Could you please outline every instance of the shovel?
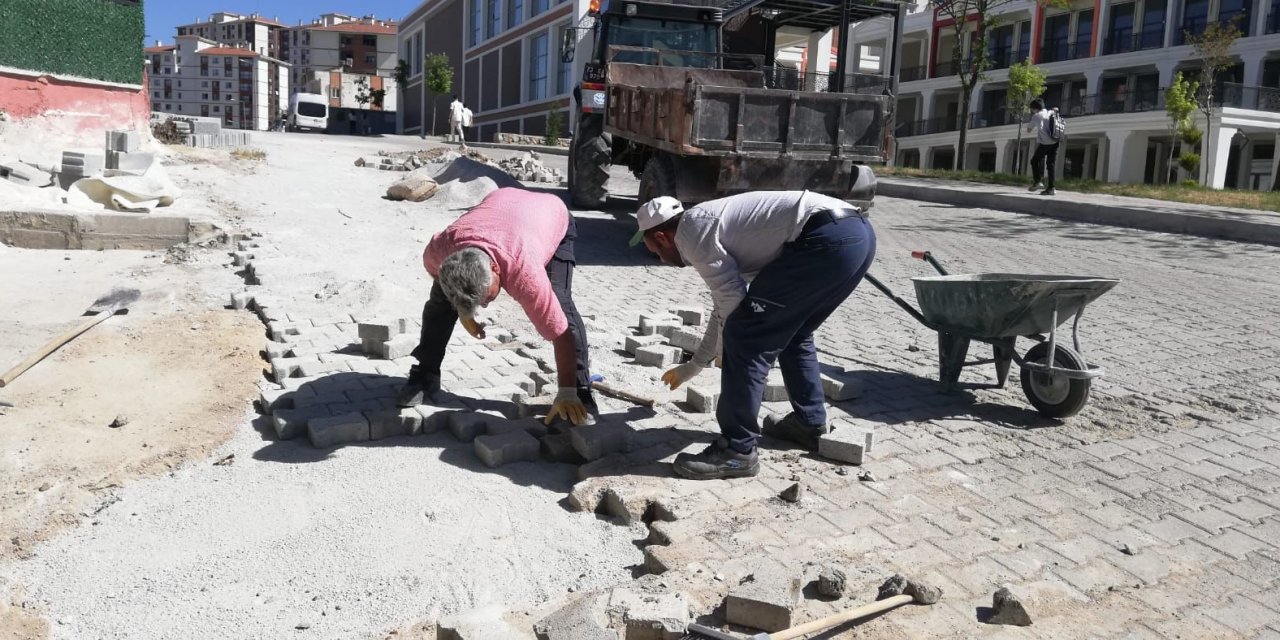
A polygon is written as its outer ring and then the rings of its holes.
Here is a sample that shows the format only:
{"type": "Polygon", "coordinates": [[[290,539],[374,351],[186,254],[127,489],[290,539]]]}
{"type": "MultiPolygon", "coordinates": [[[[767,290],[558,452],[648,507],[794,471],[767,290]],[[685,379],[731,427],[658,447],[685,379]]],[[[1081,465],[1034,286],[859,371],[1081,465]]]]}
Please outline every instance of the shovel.
{"type": "Polygon", "coordinates": [[[46,357],[51,353],[76,337],[115,314],[127,313],[129,305],[138,300],[141,292],[137,289],[116,288],[94,302],[86,311],[84,315],[89,316],[81,322],[50,341],[0,376],[0,388],[5,387],[23,373],[46,357]]]}

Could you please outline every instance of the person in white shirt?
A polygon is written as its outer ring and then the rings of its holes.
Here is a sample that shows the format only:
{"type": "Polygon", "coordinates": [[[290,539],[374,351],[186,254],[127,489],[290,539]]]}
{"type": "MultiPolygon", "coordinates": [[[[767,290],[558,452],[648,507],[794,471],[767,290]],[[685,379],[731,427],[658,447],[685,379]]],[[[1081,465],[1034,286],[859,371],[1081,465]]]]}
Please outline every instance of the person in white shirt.
{"type": "Polygon", "coordinates": [[[465,147],[464,120],[465,105],[459,100],[458,96],[454,95],[453,100],[449,106],[449,114],[450,134],[447,139],[451,141],[461,142],[462,146],[465,147]]]}
{"type": "Polygon", "coordinates": [[[1036,133],[1037,146],[1031,161],[1034,182],[1029,191],[1042,190],[1041,195],[1056,195],[1055,184],[1056,167],[1059,142],[1051,136],[1052,125],[1051,117],[1055,112],[1045,108],[1043,101],[1037,97],[1030,105],[1033,112],[1026,131],[1036,133]]]}
{"type": "Polygon", "coordinates": [[[674,198],[662,196],[643,204],[637,214],[639,229],[631,244],[643,244],[670,266],[694,266],[710,289],[715,306],[705,334],[691,360],[666,372],[661,378],[673,389],[690,380],[722,354],[721,394],[716,413],[723,437],[700,454],[680,454],[672,466],[677,473],[692,480],[753,476],[758,472],[757,419],[767,375],[777,360],[794,411],[777,423],[767,425],[763,435],[795,442],[809,450],[816,450],[820,436],[829,431],[813,333],[850,295],[872,265],[876,244],[875,233],[863,210],[841,200],[808,191],[758,191],[712,200],[687,210],[674,198]]]}

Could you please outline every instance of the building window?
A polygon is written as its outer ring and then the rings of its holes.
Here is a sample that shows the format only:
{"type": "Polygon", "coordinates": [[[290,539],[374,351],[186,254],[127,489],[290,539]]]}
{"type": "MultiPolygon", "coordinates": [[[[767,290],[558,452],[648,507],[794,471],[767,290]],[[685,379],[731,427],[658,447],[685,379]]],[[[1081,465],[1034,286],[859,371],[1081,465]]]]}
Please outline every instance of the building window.
{"type": "Polygon", "coordinates": [[[1108,33],[1106,53],[1121,53],[1133,50],[1134,5],[1130,3],[1112,6],[1110,28],[1108,33]]]}
{"type": "Polygon", "coordinates": [[[1242,35],[1248,35],[1250,26],[1249,22],[1248,7],[1244,0],[1221,0],[1218,13],[1218,21],[1224,24],[1230,23],[1234,23],[1237,29],[1239,29],[1242,35]]]}
{"type": "Polygon", "coordinates": [[[221,107],[216,105],[213,108],[213,112],[216,113],[220,113],[221,107]]]}
{"type": "Polygon", "coordinates": [[[531,16],[535,16],[547,10],[549,6],[549,0],[531,0],[531,10],[530,12],[531,16]]]}
{"type": "Polygon", "coordinates": [[[209,94],[205,93],[203,94],[202,95],[202,100],[208,101],[209,99],[209,94]]]}
{"type": "Polygon", "coordinates": [[[501,30],[501,21],[502,15],[501,4],[502,0],[486,0],[487,7],[486,38],[491,38],[496,36],[501,30]]]}
{"type": "MultiPolygon", "coordinates": [[[[556,59],[557,65],[556,94],[562,94],[567,93],[571,87],[572,63],[564,63],[557,55],[556,59]]],[[[569,27],[568,23],[564,23],[553,30],[553,33],[561,33],[563,29],[569,27]]]]}
{"type": "Polygon", "coordinates": [[[179,104],[177,109],[179,112],[183,111],[183,107],[182,104],[179,104]]]}
{"type": "Polygon", "coordinates": [[[363,45],[367,47],[377,47],[377,36],[373,35],[364,35],[362,39],[363,45]]]}
{"type": "Polygon", "coordinates": [[[377,59],[376,55],[371,54],[367,54],[364,61],[366,65],[372,65],[377,66],[377,59]]]}
{"type": "Polygon", "coordinates": [[[1076,31],[1074,43],[1074,59],[1089,57],[1092,55],[1092,25],[1094,13],[1092,8],[1078,13],[1077,18],[1076,31]]]}
{"type": "Polygon", "coordinates": [[[225,82],[224,84],[224,88],[227,89],[231,89],[232,87],[232,83],[230,82],[225,82]]]}
{"type": "Polygon", "coordinates": [[[529,82],[527,99],[531,101],[545,98],[547,94],[548,56],[548,37],[546,32],[532,37],[529,42],[529,82]]]}
{"type": "Polygon", "coordinates": [[[411,62],[411,75],[415,76],[422,73],[422,67],[424,58],[423,53],[423,32],[420,31],[414,35],[412,43],[411,62]]]}
{"type": "Polygon", "coordinates": [[[1208,0],[1187,0],[1184,6],[1183,19],[1179,33],[1179,42],[1183,44],[1187,43],[1186,35],[1197,36],[1202,34],[1207,26],[1209,6],[1208,0]]]}
{"type": "Polygon", "coordinates": [[[202,81],[201,84],[202,88],[204,87],[208,87],[209,85],[208,81],[202,81]]]}
{"type": "Polygon", "coordinates": [[[507,27],[510,28],[519,24],[523,21],[524,5],[523,0],[508,0],[507,17],[507,27]]]}
{"type": "Polygon", "coordinates": [[[483,21],[483,7],[482,0],[470,0],[471,6],[470,15],[471,13],[471,20],[468,45],[473,46],[479,43],[481,39],[481,32],[483,21]]]}
{"type": "Polygon", "coordinates": [[[1023,21],[1020,26],[1019,42],[1018,47],[1017,60],[1022,60],[1026,59],[1030,56],[1031,28],[1031,21],[1023,21]]]}
{"type": "Polygon", "coordinates": [[[160,92],[158,91],[154,91],[153,93],[153,97],[158,98],[160,97],[160,92]]]}
{"type": "Polygon", "coordinates": [[[172,107],[173,106],[169,103],[166,103],[165,106],[165,111],[171,111],[172,107]]]}

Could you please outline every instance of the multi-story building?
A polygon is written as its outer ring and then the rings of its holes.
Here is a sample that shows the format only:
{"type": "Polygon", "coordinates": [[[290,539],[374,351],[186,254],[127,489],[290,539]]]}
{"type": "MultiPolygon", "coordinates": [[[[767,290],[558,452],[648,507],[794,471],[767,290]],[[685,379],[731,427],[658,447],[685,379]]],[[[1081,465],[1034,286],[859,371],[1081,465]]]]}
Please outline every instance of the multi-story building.
{"type": "MultiPolygon", "coordinates": [[[[1208,126],[1200,113],[1194,115],[1208,142],[1198,177],[1217,188],[1270,189],[1280,161],[1280,0],[1073,0],[1068,8],[1053,8],[1028,0],[1001,7],[997,25],[988,38],[992,67],[974,90],[962,167],[972,170],[1013,171],[1018,127],[1006,104],[1009,66],[1029,58],[1048,75],[1044,100],[1067,118],[1068,134],[1058,166],[1061,175],[1127,183],[1164,183],[1186,178],[1169,158],[1174,141],[1164,107],[1164,93],[1178,72],[1198,80],[1200,65],[1186,36],[1202,34],[1208,23],[1234,21],[1243,34],[1229,49],[1235,63],[1223,73],[1215,94],[1222,100],[1208,126]]],[[[960,87],[952,61],[954,25],[929,9],[912,14],[905,23],[896,118],[896,163],[906,166],[952,168],[958,142],[960,87]]],[[[889,35],[886,24],[870,21],[851,28],[851,43],[862,51],[881,51],[889,35]]],[[[1029,145],[1024,134],[1023,158],[1029,145]]]]}
{"type": "Polygon", "coordinates": [[[280,121],[288,107],[290,64],[244,48],[229,47],[196,35],[180,35],[175,39],[176,45],[156,45],[145,50],[148,66],[149,83],[148,90],[153,111],[196,116],[220,118],[226,128],[267,130],[280,121]]]}
{"type": "Polygon", "coordinates": [[[393,86],[397,61],[397,22],[368,16],[358,18],[342,14],[327,13],[308,24],[301,24],[287,29],[282,38],[281,45],[292,65],[291,79],[292,92],[313,93],[328,96],[331,109],[331,130],[346,132],[348,126],[352,131],[395,132],[397,96],[393,86]],[[357,97],[369,93],[382,96],[381,101],[371,100],[361,103],[357,97]]]}
{"type": "Polygon", "coordinates": [[[408,82],[402,92],[399,132],[414,134],[444,134],[447,128],[447,107],[452,95],[432,95],[424,84],[423,59],[427,53],[445,53],[454,69],[453,90],[474,113],[474,133],[482,140],[491,140],[497,132],[539,135],[545,133],[548,112],[560,113],[563,134],[568,134],[570,93],[581,73],[585,48],[581,48],[574,64],[562,64],[558,53],[561,28],[577,23],[588,9],[588,0],[424,0],[401,21],[398,57],[408,62],[408,82]]]}
{"type": "Polygon", "coordinates": [[[251,50],[261,55],[283,60],[288,58],[282,50],[281,38],[286,26],[275,19],[268,19],[256,13],[247,15],[227,12],[219,12],[211,15],[209,19],[177,27],[177,36],[194,35],[231,47],[251,50]]]}

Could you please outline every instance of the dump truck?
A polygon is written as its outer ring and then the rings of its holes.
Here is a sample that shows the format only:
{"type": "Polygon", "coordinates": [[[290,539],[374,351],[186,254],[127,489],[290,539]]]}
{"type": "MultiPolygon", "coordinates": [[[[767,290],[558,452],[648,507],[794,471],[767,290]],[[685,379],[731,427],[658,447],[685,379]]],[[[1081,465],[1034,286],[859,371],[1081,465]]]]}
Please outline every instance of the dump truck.
{"type": "MultiPolygon", "coordinates": [[[[586,62],[581,83],[573,91],[579,111],[570,149],[569,190],[575,207],[599,207],[606,199],[610,166],[624,163],[640,181],[640,201],[659,195],[671,195],[686,203],[752,190],[812,190],[867,205],[874,194],[874,176],[868,165],[884,162],[894,83],[891,75],[842,74],[834,87],[828,74],[803,74],[770,65],[769,53],[725,52],[723,46],[725,11],[723,7],[616,0],[601,8],[594,0],[582,24],[562,31],[561,60],[571,62],[585,30],[590,33],[591,58],[586,62]]],[[[900,16],[896,5],[859,4],[900,16]]]]}

